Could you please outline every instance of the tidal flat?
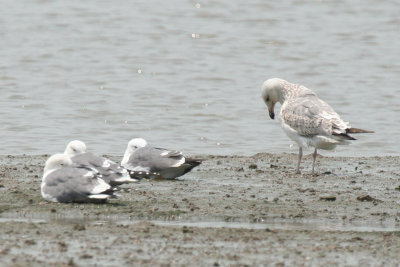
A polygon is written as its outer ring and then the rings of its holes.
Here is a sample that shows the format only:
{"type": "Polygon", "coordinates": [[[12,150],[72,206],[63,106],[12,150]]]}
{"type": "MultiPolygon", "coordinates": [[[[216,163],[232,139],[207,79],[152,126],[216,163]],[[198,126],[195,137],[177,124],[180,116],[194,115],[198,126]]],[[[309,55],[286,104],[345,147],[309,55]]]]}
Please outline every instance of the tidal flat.
{"type": "MultiPolygon", "coordinates": [[[[271,154],[261,153],[253,156],[224,156],[202,155],[197,156],[205,159],[202,165],[175,181],[142,180],[137,183],[122,186],[117,198],[105,204],[68,204],[50,203],[43,200],[40,194],[40,186],[44,162],[49,155],[30,156],[26,155],[0,156],[0,264],[10,266],[121,266],[134,264],[144,266],[188,266],[246,266],[267,265],[284,266],[288,265],[307,266],[326,265],[369,266],[398,266],[400,256],[400,157],[318,157],[316,164],[317,175],[311,175],[311,155],[304,156],[302,175],[295,174],[296,154],[271,154]]],[[[107,155],[111,160],[120,161],[120,157],[107,155]]]]}

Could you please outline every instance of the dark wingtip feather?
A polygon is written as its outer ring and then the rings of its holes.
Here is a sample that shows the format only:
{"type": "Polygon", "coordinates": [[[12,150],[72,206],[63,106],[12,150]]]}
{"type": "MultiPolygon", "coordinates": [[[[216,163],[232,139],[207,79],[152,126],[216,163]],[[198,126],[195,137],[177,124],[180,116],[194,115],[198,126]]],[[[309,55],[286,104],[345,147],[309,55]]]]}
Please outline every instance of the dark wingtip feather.
{"type": "Polygon", "coordinates": [[[205,160],[203,159],[199,159],[185,158],[185,163],[192,165],[194,165],[194,167],[199,165],[205,160]]]}
{"type": "Polygon", "coordinates": [[[357,139],[351,136],[346,133],[339,133],[341,134],[337,133],[333,133],[333,135],[338,136],[346,140],[357,140],[357,139]]]}
{"type": "Polygon", "coordinates": [[[128,172],[131,178],[135,179],[139,181],[142,179],[158,179],[160,176],[160,174],[155,172],[137,171],[134,171],[128,170],[128,172]]]}
{"type": "Polygon", "coordinates": [[[199,159],[185,158],[185,162],[184,165],[187,166],[183,174],[182,175],[187,173],[191,171],[194,168],[198,166],[202,163],[203,159],[199,159]]]}

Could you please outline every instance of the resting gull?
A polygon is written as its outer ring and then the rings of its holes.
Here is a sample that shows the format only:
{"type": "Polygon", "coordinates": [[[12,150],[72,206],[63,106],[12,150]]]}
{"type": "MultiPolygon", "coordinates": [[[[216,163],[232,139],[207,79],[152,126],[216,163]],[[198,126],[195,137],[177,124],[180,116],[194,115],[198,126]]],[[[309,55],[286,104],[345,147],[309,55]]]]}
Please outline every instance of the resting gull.
{"type": "Polygon", "coordinates": [[[174,179],[185,174],[190,171],[195,167],[201,164],[202,160],[185,158],[180,151],[152,147],[148,145],[147,141],[141,138],[135,138],[129,142],[122,161],[121,165],[131,171],[135,171],[137,173],[143,172],[143,177],[147,178],[168,179],[174,179]]]}
{"type": "Polygon", "coordinates": [[[273,78],[265,81],[262,86],[262,97],[268,108],[270,118],[275,119],[274,107],[276,102],[280,102],[282,106],[280,114],[281,120],[281,125],[285,133],[299,145],[299,152],[297,168],[297,173],[300,174],[300,164],[303,153],[303,148],[314,147],[312,172],[314,175],[314,166],[317,155],[317,149],[332,150],[338,145],[344,145],[349,143],[348,140],[357,140],[348,134],[363,133],[374,133],[371,131],[349,127],[348,122],[344,122],[340,117],[327,103],[322,100],[311,90],[301,85],[293,84],[278,78],[273,78]]]}
{"type": "Polygon", "coordinates": [[[124,183],[137,182],[137,180],[131,178],[127,170],[118,164],[106,158],[97,156],[89,152],[86,152],[86,146],[84,142],[78,140],[74,140],[69,143],[66,148],[64,154],[69,155],[74,165],[89,168],[101,173],[103,180],[107,183],[113,186],[119,185],[124,183]]]}
{"type": "Polygon", "coordinates": [[[41,186],[41,193],[43,198],[49,201],[54,202],[104,202],[113,195],[113,188],[102,179],[100,174],[92,170],[85,168],[74,166],[69,156],[64,154],[55,154],[46,161],[41,186]]]}

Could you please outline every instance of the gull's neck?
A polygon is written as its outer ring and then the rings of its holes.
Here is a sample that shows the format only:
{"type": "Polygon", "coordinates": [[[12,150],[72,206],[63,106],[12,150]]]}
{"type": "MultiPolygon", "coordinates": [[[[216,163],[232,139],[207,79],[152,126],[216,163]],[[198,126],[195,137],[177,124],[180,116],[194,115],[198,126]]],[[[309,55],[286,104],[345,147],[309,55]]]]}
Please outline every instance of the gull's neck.
{"type": "Polygon", "coordinates": [[[287,100],[291,99],[296,98],[300,95],[302,95],[306,93],[313,93],[311,90],[301,85],[295,84],[290,83],[284,80],[280,80],[280,85],[282,85],[277,88],[278,94],[278,101],[282,104],[287,100]]]}
{"type": "Polygon", "coordinates": [[[133,152],[130,148],[127,148],[124,154],[124,156],[121,162],[121,165],[124,166],[127,164],[130,157],[133,152]]]}

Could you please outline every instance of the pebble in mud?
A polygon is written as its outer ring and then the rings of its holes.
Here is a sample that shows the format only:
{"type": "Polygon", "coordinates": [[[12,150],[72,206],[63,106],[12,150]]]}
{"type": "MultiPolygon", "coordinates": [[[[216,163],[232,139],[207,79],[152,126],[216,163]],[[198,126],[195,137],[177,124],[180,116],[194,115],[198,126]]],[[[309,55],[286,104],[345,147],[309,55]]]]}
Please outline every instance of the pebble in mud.
{"type": "Polygon", "coordinates": [[[375,198],[370,196],[371,195],[360,195],[362,196],[358,196],[357,199],[358,200],[363,202],[365,201],[372,202],[370,201],[377,202],[383,202],[380,200],[375,198]]]}
{"type": "Polygon", "coordinates": [[[93,256],[85,253],[86,254],[82,254],[80,257],[80,259],[89,259],[93,258],[93,256]]]}
{"type": "Polygon", "coordinates": [[[336,200],[336,196],[330,195],[321,195],[320,198],[320,200],[327,201],[334,201],[336,200]]]}
{"type": "Polygon", "coordinates": [[[193,233],[193,230],[189,229],[187,226],[183,226],[182,229],[182,233],[186,233],[184,234],[189,233],[193,233]]]}
{"type": "Polygon", "coordinates": [[[37,244],[35,243],[37,242],[32,239],[27,239],[29,240],[25,240],[25,244],[31,246],[37,244]]]}
{"type": "Polygon", "coordinates": [[[61,241],[59,242],[58,243],[58,247],[60,252],[66,252],[68,249],[68,247],[66,243],[62,241],[61,241]]]}
{"type": "Polygon", "coordinates": [[[80,224],[76,224],[75,226],[74,224],[73,230],[78,231],[82,231],[86,230],[85,225],[80,224]]]}
{"type": "Polygon", "coordinates": [[[257,164],[250,164],[249,167],[249,169],[257,169],[258,168],[257,164]]]}

